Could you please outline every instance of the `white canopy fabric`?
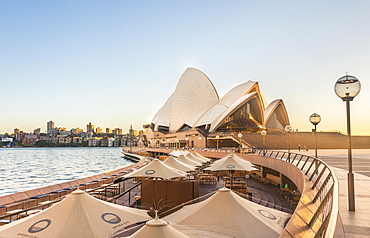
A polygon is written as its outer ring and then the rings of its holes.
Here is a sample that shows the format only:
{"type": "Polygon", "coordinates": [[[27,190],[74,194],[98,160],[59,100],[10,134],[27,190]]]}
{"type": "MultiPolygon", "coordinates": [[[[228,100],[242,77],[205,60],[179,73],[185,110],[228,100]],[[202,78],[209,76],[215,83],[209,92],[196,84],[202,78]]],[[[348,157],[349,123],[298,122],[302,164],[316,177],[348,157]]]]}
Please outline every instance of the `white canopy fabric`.
{"type": "Polygon", "coordinates": [[[191,160],[198,162],[202,164],[208,162],[206,161],[205,161],[199,158],[194,156],[190,153],[189,153],[184,156],[191,160]]]}
{"type": "Polygon", "coordinates": [[[8,238],[13,237],[62,238],[101,238],[106,237],[125,227],[133,224],[151,219],[145,210],[141,210],[122,206],[102,201],[91,196],[80,190],[76,190],[65,199],[53,206],[37,214],[27,217],[4,226],[0,227],[0,237],[8,238]]]}
{"type": "Polygon", "coordinates": [[[169,225],[166,221],[159,219],[155,219],[148,221],[145,225],[129,237],[132,238],[188,238],[190,237],[186,235],[169,225]]]}
{"type": "Polygon", "coordinates": [[[185,155],[190,152],[187,151],[173,150],[173,151],[169,153],[171,155],[177,157],[180,155],[185,155]]]}
{"type": "Polygon", "coordinates": [[[197,161],[195,161],[191,159],[190,159],[184,155],[179,155],[177,158],[178,161],[194,166],[202,166],[202,163],[197,161]]]}
{"type": "Polygon", "coordinates": [[[229,170],[239,170],[248,171],[255,170],[252,163],[251,163],[240,158],[235,156],[234,154],[231,154],[227,156],[214,162],[211,166],[205,169],[206,170],[216,171],[229,170]]]}
{"type": "Polygon", "coordinates": [[[167,158],[163,163],[176,169],[186,172],[194,171],[195,170],[195,166],[190,165],[179,161],[173,157],[171,156],[167,158]]]}
{"type": "Polygon", "coordinates": [[[128,178],[133,177],[153,177],[158,178],[169,179],[179,177],[185,177],[186,173],[182,171],[176,169],[163,163],[163,162],[157,159],[154,159],[153,161],[139,169],[132,172],[122,177],[128,178]]]}
{"type": "Polygon", "coordinates": [[[203,156],[196,152],[195,152],[190,153],[194,156],[195,156],[202,159],[207,162],[212,160],[208,158],[203,156]]]}
{"type": "Polygon", "coordinates": [[[163,219],[169,221],[170,225],[184,233],[195,237],[199,237],[203,234],[219,234],[219,237],[236,237],[238,238],[251,237],[255,238],[260,237],[278,237],[283,231],[284,225],[286,221],[292,215],[287,213],[259,205],[243,198],[226,188],[222,188],[209,198],[196,204],[186,206],[163,219]]]}

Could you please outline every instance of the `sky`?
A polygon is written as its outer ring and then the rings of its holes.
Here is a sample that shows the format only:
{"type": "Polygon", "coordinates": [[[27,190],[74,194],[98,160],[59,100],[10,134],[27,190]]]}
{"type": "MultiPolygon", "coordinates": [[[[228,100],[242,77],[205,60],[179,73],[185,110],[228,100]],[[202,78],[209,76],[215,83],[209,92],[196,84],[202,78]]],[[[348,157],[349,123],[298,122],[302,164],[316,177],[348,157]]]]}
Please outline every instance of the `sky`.
{"type": "Polygon", "coordinates": [[[281,97],[286,105],[292,127],[302,131],[311,130],[310,115],[315,112],[321,115],[322,120],[318,126],[318,130],[328,131],[335,130],[346,132],[346,115],[345,104],[334,92],[334,84],[339,78],[347,73],[358,78],[362,86],[361,92],[351,103],[352,135],[370,135],[369,85],[370,73],[370,60],[369,1],[216,1],[126,1],[122,0],[98,1],[0,0],[0,91],[2,99],[0,103],[0,133],[11,132],[16,128],[29,132],[37,128],[45,131],[47,122],[51,120],[59,127],[86,129],[86,124],[91,122],[97,127],[121,128],[127,132],[131,124],[134,129],[140,130],[144,124],[150,123],[155,114],[175,89],[177,82],[186,68],[193,67],[202,71],[210,78],[221,97],[234,86],[250,80],[259,82],[261,91],[269,102],[281,97]]]}

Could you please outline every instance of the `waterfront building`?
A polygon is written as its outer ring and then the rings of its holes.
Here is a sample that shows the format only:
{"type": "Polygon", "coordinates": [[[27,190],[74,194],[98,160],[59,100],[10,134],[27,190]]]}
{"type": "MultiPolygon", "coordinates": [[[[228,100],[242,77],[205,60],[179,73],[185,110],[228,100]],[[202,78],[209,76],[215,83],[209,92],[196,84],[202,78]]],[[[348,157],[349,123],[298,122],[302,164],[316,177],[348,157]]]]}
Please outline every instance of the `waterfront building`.
{"type": "Polygon", "coordinates": [[[114,134],[117,135],[122,135],[122,129],[118,128],[115,128],[114,130],[114,134]]]}
{"type": "Polygon", "coordinates": [[[106,128],[106,134],[112,134],[112,129],[108,128],[106,128]]]}
{"type": "Polygon", "coordinates": [[[68,144],[72,142],[72,137],[61,137],[59,138],[58,139],[58,143],[61,144],[68,144]]]}
{"type": "Polygon", "coordinates": [[[211,132],[224,131],[222,132],[237,131],[256,132],[265,128],[283,129],[289,122],[288,114],[282,99],[276,99],[269,104],[261,92],[258,82],[247,81],[231,89],[220,99],[218,94],[212,82],[204,73],[197,69],[191,68],[187,68],[181,77],[177,85],[174,93],[168,98],[166,102],[155,115],[151,122],[150,128],[156,132],[173,133],[194,128],[198,128],[206,132],[211,132]]]}
{"type": "Polygon", "coordinates": [[[248,81],[236,86],[230,90],[221,98],[219,96],[212,82],[204,73],[197,69],[189,68],[185,70],[178,83],[175,90],[155,115],[150,124],[143,126],[147,131],[147,138],[150,146],[156,147],[157,145],[176,148],[185,146],[202,148],[209,146],[210,134],[214,148],[216,145],[216,135],[220,134],[225,145],[232,146],[251,147],[248,143],[242,140],[243,135],[237,137],[232,133],[258,133],[264,130],[284,130],[285,126],[290,124],[288,114],[284,103],[282,99],[276,99],[269,103],[262,93],[258,82],[248,81]]]}
{"type": "Polygon", "coordinates": [[[36,135],[40,135],[41,131],[41,128],[36,128],[38,129],[35,129],[33,133],[36,135]]]}
{"type": "Polygon", "coordinates": [[[54,133],[55,123],[53,121],[49,121],[48,123],[47,121],[47,134],[53,134],[54,133]]]}
{"type": "Polygon", "coordinates": [[[70,136],[71,135],[71,131],[61,130],[59,131],[59,135],[64,136],[70,136]]]}
{"type": "Polygon", "coordinates": [[[94,134],[94,126],[90,121],[88,125],[87,123],[87,130],[86,130],[88,134],[94,134]]]}
{"type": "Polygon", "coordinates": [[[83,141],[83,137],[73,137],[72,140],[73,143],[82,143],[83,141]]]}
{"type": "Polygon", "coordinates": [[[100,140],[100,146],[103,147],[111,147],[113,146],[114,138],[106,137],[100,140]]]}
{"type": "Polygon", "coordinates": [[[96,133],[98,134],[102,134],[102,128],[98,127],[96,129],[96,133]]]}
{"type": "Polygon", "coordinates": [[[78,135],[82,133],[83,133],[83,129],[81,129],[77,127],[78,128],[75,128],[71,129],[71,133],[74,135],[78,135]]]}

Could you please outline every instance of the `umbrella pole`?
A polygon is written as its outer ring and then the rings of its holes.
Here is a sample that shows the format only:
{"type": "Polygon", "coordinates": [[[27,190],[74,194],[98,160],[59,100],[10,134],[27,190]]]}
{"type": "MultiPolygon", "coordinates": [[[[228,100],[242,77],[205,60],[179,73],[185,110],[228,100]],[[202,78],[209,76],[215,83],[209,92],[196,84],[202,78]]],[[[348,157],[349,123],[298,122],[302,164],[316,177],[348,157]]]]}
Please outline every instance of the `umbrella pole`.
{"type": "Polygon", "coordinates": [[[230,188],[232,191],[233,183],[232,184],[233,181],[232,176],[233,174],[231,169],[230,172],[230,188]]]}

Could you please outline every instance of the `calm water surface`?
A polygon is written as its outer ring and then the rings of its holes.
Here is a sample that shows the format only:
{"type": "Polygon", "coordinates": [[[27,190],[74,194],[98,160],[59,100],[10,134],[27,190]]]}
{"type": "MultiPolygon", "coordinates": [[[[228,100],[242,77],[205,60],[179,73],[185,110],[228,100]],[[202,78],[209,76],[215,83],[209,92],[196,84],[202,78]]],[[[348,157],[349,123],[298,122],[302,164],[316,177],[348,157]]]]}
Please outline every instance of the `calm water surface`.
{"type": "Polygon", "coordinates": [[[132,162],[121,157],[121,147],[99,148],[92,148],[85,147],[81,148],[0,148],[0,196],[51,185],[82,178],[106,172],[130,165],[132,162]]]}

